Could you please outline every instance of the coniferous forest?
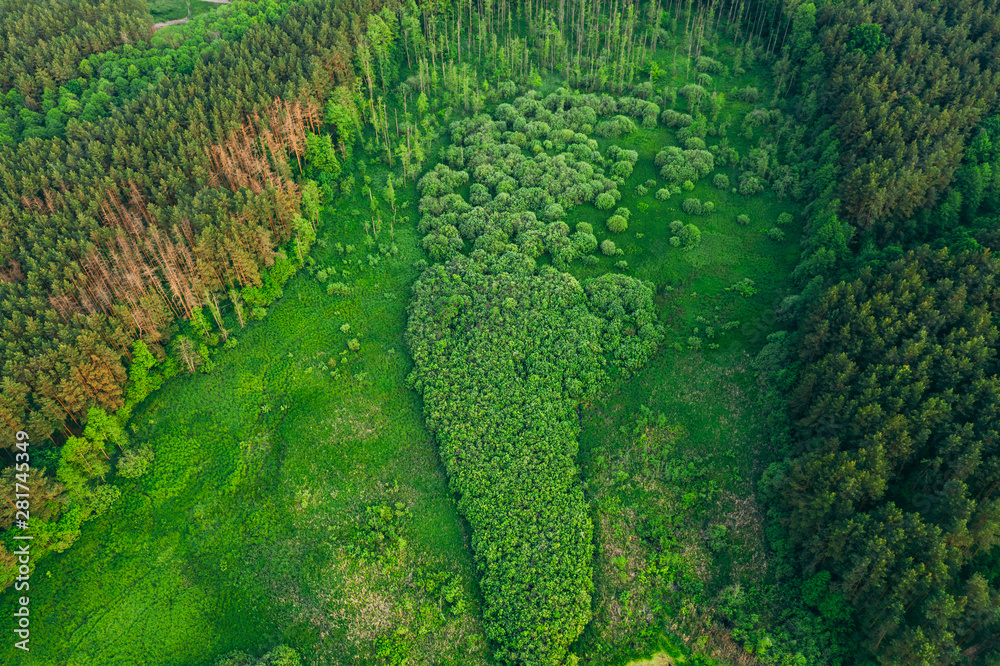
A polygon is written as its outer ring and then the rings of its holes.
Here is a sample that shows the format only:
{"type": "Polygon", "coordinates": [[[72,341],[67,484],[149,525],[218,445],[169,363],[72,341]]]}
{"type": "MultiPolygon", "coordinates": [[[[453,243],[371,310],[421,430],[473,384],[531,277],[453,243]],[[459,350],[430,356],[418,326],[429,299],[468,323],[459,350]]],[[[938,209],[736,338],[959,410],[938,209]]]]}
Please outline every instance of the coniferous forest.
{"type": "Polygon", "coordinates": [[[995,0],[405,0],[0,0],[0,617],[0,663],[36,665],[562,665],[987,666],[1000,664],[1000,328],[1000,194],[1000,3],[995,0]]]}

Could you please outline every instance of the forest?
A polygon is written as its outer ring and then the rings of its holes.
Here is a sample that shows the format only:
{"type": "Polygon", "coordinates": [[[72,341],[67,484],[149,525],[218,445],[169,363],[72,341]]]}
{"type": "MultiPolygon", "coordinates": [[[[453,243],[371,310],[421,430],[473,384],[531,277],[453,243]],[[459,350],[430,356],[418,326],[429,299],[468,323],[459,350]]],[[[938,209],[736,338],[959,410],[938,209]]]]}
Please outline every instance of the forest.
{"type": "Polygon", "coordinates": [[[0,0],[0,573],[4,664],[378,665],[1000,665],[1000,264],[991,247],[1000,242],[1000,10],[997,0],[525,0],[273,0],[194,1],[0,0]]]}

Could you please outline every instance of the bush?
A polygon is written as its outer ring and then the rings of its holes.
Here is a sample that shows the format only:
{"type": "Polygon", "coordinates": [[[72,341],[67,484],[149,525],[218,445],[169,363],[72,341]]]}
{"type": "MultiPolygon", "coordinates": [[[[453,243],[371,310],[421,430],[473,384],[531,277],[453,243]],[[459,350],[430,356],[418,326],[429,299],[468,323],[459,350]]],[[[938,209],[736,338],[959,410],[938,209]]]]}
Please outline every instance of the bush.
{"type": "Polygon", "coordinates": [[[601,210],[609,210],[617,203],[615,198],[611,193],[603,192],[596,197],[595,204],[596,207],[601,210]]]}
{"type": "Polygon", "coordinates": [[[681,243],[681,241],[680,237],[675,235],[670,237],[669,242],[672,247],[680,247],[681,243]]]}
{"type": "Polygon", "coordinates": [[[627,221],[623,216],[615,214],[607,220],[607,228],[612,233],[621,233],[628,229],[628,225],[627,221]]]}
{"type": "Polygon", "coordinates": [[[593,228],[591,224],[586,222],[579,222],[576,226],[576,232],[580,233],[589,234],[593,234],[593,228]]]}
{"type": "Polygon", "coordinates": [[[673,220],[669,225],[669,229],[672,234],[675,235],[679,234],[681,230],[684,226],[683,222],[679,220],[673,220]]]}
{"type": "Polygon", "coordinates": [[[757,88],[748,86],[748,87],[736,91],[732,94],[737,100],[748,103],[755,103],[758,101],[760,94],[757,88]]]}
{"type": "Polygon", "coordinates": [[[620,207],[615,211],[615,215],[623,217],[626,221],[630,219],[631,215],[631,211],[624,207],[620,207]]]}
{"type": "Polygon", "coordinates": [[[687,198],[682,204],[682,210],[689,215],[700,215],[702,212],[702,204],[700,200],[695,198],[687,198]]]}
{"type": "Polygon", "coordinates": [[[696,247],[700,244],[701,236],[700,229],[693,224],[689,224],[684,226],[679,235],[682,243],[685,248],[690,249],[696,247]]]}
{"type": "Polygon", "coordinates": [[[766,232],[769,239],[776,241],[780,241],[784,239],[784,231],[777,227],[773,227],[766,232]]]}
{"type": "Polygon", "coordinates": [[[702,213],[705,215],[709,215],[713,213],[715,206],[714,202],[710,201],[705,201],[702,206],[702,213]]]}
{"type": "Polygon", "coordinates": [[[671,196],[669,188],[660,188],[655,194],[656,199],[662,201],[668,200],[671,196]]]}
{"type": "Polygon", "coordinates": [[[345,296],[349,295],[351,288],[343,282],[333,282],[327,285],[326,293],[330,296],[345,296]]]}
{"type": "Polygon", "coordinates": [[[353,338],[348,341],[347,345],[350,351],[356,352],[360,350],[360,344],[357,338],[353,338]]]}
{"type": "Polygon", "coordinates": [[[615,267],[617,270],[624,271],[628,269],[628,265],[627,261],[623,260],[619,260],[621,261],[616,262],[615,267]]]}
{"type": "Polygon", "coordinates": [[[555,203],[546,207],[545,212],[545,217],[551,221],[558,220],[564,216],[565,212],[563,206],[557,203],[555,203]]]}
{"type": "Polygon", "coordinates": [[[777,219],[777,224],[780,226],[786,226],[792,222],[793,218],[792,214],[788,213],[781,213],[777,219]]]}
{"type": "Polygon", "coordinates": [[[724,191],[730,189],[730,181],[727,175],[723,174],[716,174],[713,180],[713,184],[716,188],[724,191]]]}
{"type": "Polygon", "coordinates": [[[748,215],[744,214],[739,214],[736,218],[737,223],[742,226],[748,226],[750,223],[750,219],[748,215]]]}
{"type": "Polygon", "coordinates": [[[602,138],[617,139],[628,135],[637,130],[636,126],[627,116],[618,115],[611,119],[598,123],[593,132],[602,138]]]}
{"type": "Polygon", "coordinates": [[[753,176],[748,176],[741,179],[739,187],[739,194],[746,196],[751,196],[759,193],[764,190],[763,185],[757,177],[753,176]]]}
{"type": "Polygon", "coordinates": [[[693,191],[694,187],[694,183],[690,180],[685,180],[682,185],[683,189],[686,191],[693,191]]]}
{"type": "Polygon", "coordinates": [[[600,249],[603,254],[607,256],[613,256],[616,252],[616,247],[614,242],[608,239],[606,239],[600,243],[600,249]]]}

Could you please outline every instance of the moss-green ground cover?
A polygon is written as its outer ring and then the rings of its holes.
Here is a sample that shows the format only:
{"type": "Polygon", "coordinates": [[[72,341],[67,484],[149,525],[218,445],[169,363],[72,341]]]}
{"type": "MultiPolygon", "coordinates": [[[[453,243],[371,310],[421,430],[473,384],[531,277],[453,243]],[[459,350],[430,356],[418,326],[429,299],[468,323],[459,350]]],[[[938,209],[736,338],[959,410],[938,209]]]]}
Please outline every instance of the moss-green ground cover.
{"type": "MultiPolygon", "coordinates": [[[[480,652],[472,570],[465,538],[430,436],[423,428],[417,396],[403,385],[410,363],[401,338],[413,261],[420,256],[412,223],[397,226],[394,243],[385,232],[381,239],[399,253],[379,255],[378,266],[369,266],[360,219],[340,211],[324,222],[314,254],[318,266],[339,268],[337,279],[353,286],[350,296],[327,296],[325,287],[304,270],[286,285],[284,297],[270,306],[268,316],[240,331],[233,317],[237,347],[218,353],[211,373],[174,377],[138,409],[130,423],[134,442],[148,442],[156,453],[152,471],[137,482],[118,480],[123,499],[92,524],[69,552],[44,560],[33,574],[31,594],[31,652],[23,655],[7,642],[0,648],[0,662],[16,664],[208,664],[233,648],[259,653],[280,642],[295,646],[310,663],[359,663],[411,649],[446,663],[475,663],[480,652]],[[351,255],[337,254],[337,242],[358,247],[351,255]],[[350,338],[361,343],[358,353],[347,350],[350,338]]],[[[5,592],[2,607],[12,609],[14,588],[5,592]]]]}

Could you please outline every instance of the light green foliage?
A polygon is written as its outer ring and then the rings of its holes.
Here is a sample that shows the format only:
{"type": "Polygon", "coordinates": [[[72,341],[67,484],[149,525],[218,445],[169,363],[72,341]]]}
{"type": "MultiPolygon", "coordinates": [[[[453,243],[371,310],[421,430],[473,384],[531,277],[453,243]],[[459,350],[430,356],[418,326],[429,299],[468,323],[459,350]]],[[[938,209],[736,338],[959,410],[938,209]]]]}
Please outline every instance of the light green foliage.
{"type": "Polygon", "coordinates": [[[117,470],[119,475],[125,478],[138,478],[144,475],[149,469],[152,463],[154,456],[154,452],[149,446],[145,444],[134,450],[127,450],[119,459],[117,465],[117,470]]]}
{"type": "Polygon", "coordinates": [[[608,230],[612,233],[621,233],[627,230],[628,224],[626,218],[617,214],[609,218],[607,222],[608,230]]]}
{"type": "Polygon", "coordinates": [[[703,213],[703,209],[702,202],[696,198],[686,198],[681,207],[684,212],[690,215],[699,215],[703,213]]]}
{"type": "Polygon", "coordinates": [[[785,212],[778,215],[777,221],[777,226],[787,226],[792,223],[793,219],[792,214],[785,212]]]}
{"type": "Polygon", "coordinates": [[[683,228],[685,224],[680,220],[672,220],[669,225],[669,229],[670,233],[674,235],[678,235],[683,228]]]}
{"type": "Polygon", "coordinates": [[[686,224],[681,230],[679,234],[680,239],[683,246],[688,249],[692,249],[698,246],[701,241],[701,233],[699,228],[692,224],[686,224]]]}
{"type": "Polygon", "coordinates": [[[616,254],[616,247],[614,242],[609,239],[600,242],[600,249],[603,254],[607,256],[611,256],[616,254]]]}
{"type": "Polygon", "coordinates": [[[745,297],[751,297],[757,293],[757,288],[755,282],[749,278],[743,278],[743,279],[735,283],[726,289],[735,292],[745,297]]]}
{"type": "Polygon", "coordinates": [[[681,238],[677,235],[669,237],[669,244],[673,247],[681,247],[681,238]]]}
{"type": "Polygon", "coordinates": [[[723,174],[716,174],[713,179],[713,185],[718,189],[725,191],[729,190],[730,186],[730,181],[727,175],[723,174]]]}
{"type": "Polygon", "coordinates": [[[769,239],[775,241],[779,241],[783,240],[785,235],[783,230],[777,227],[773,227],[766,232],[769,239]]]}
{"type": "Polygon", "coordinates": [[[496,657],[505,662],[555,663],[564,658],[568,646],[590,618],[592,527],[573,463],[576,433],[575,406],[595,393],[604,376],[599,349],[606,350],[623,370],[639,367],[655,349],[660,334],[652,318],[651,290],[625,276],[604,276],[581,287],[572,277],[548,267],[536,271],[533,260],[515,253],[493,255],[478,250],[471,260],[459,255],[445,265],[433,265],[414,286],[407,336],[416,367],[410,379],[423,394],[428,427],[435,433],[453,488],[460,494],[459,507],[472,526],[474,549],[484,596],[487,633],[497,646],[496,657]],[[517,294],[518,308],[499,307],[509,294],[517,294]],[[529,352],[535,360],[528,368],[518,359],[529,352]]]}
{"type": "Polygon", "coordinates": [[[736,218],[737,223],[741,226],[748,226],[750,223],[750,219],[748,215],[744,214],[739,214],[736,218]]]}
{"type": "Polygon", "coordinates": [[[669,199],[671,195],[669,188],[661,188],[656,191],[655,196],[656,200],[665,201],[669,199]]]}
{"type": "Polygon", "coordinates": [[[596,207],[600,210],[608,210],[615,206],[616,200],[610,193],[605,192],[598,195],[595,201],[596,207]]]}

